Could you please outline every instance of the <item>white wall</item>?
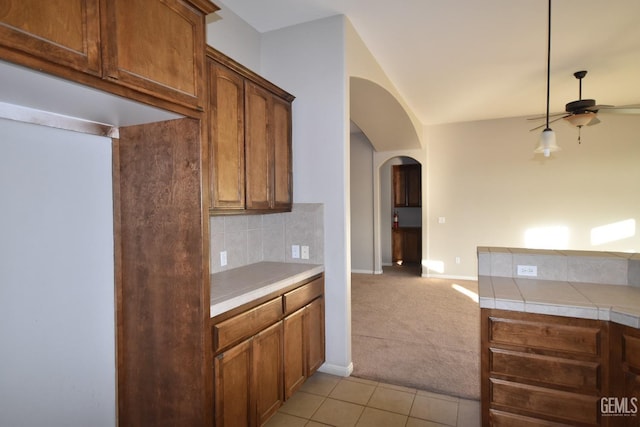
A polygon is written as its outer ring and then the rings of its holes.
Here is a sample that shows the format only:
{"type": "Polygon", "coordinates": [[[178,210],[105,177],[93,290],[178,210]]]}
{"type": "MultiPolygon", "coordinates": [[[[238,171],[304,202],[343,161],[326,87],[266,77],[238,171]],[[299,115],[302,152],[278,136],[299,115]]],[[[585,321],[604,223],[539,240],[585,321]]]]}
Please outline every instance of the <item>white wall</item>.
{"type": "Polygon", "coordinates": [[[259,73],[260,63],[261,35],[237,15],[220,3],[216,2],[221,8],[220,10],[207,16],[207,44],[211,46],[252,70],[259,73]]]}
{"type": "Polygon", "coordinates": [[[540,132],[528,132],[532,124],[523,118],[515,118],[443,125],[424,128],[427,139],[427,174],[429,259],[433,267],[428,273],[434,276],[473,277],[477,275],[476,246],[508,246],[513,247],[607,251],[640,251],[640,137],[640,116],[601,114],[601,123],[582,129],[582,145],[577,142],[578,131],[562,121],[553,124],[561,150],[548,159],[533,154],[540,132]],[[611,241],[599,244],[591,239],[592,232],[601,227],[623,222],[629,235],[618,235],[613,227],[603,229],[611,241]],[[445,224],[438,223],[438,217],[446,217],[445,224]],[[455,256],[461,257],[461,264],[455,264],[455,256]]]}
{"type": "Polygon", "coordinates": [[[115,386],[114,273],[111,139],[0,119],[0,198],[2,202],[0,232],[0,424],[8,426],[115,426],[115,386]]]}
{"type": "Polygon", "coordinates": [[[359,132],[350,133],[350,174],[351,186],[350,190],[351,230],[351,272],[374,273],[374,228],[373,177],[373,148],[370,142],[363,133],[359,132]]]}
{"type": "Polygon", "coordinates": [[[349,151],[348,82],[345,70],[345,50],[344,43],[345,19],[341,16],[335,16],[262,34],[262,75],[296,96],[293,106],[293,155],[294,201],[300,203],[323,203],[325,208],[325,279],[326,303],[326,362],[322,370],[344,375],[351,373],[350,261],[349,198],[349,151]]]}
{"type": "MultiPolygon", "coordinates": [[[[345,62],[345,17],[336,16],[267,33],[261,35],[261,57],[250,61],[260,64],[260,69],[253,69],[297,98],[293,101],[293,190],[295,203],[324,203],[324,253],[326,300],[326,362],[322,370],[340,375],[348,375],[351,371],[350,265],[349,182],[349,151],[348,84],[345,62]]],[[[247,44],[222,41],[237,36],[241,31],[251,34],[256,31],[245,23],[234,21],[232,30],[214,21],[207,24],[208,39],[215,49],[217,41],[227,46],[224,53],[247,66],[242,57],[251,57],[255,51],[256,44],[253,38],[241,37],[237,40],[250,40],[247,44]]]]}

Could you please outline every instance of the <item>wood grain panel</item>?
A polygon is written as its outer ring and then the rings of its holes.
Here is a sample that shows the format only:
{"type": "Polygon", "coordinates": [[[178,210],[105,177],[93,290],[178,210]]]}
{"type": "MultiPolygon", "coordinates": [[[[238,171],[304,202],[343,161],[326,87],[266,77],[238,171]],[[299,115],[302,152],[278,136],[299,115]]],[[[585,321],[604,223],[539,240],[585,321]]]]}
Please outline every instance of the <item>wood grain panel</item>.
{"type": "Polygon", "coordinates": [[[119,426],[205,425],[209,422],[207,412],[211,400],[207,366],[211,363],[210,349],[206,346],[208,329],[209,276],[207,258],[204,247],[207,219],[202,217],[201,156],[200,122],[191,118],[121,128],[114,179],[119,211],[115,214],[120,271],[117,277],[117,313],[119,426]]]}
{"type": "Polygon", "coordinates": [[[245,87],[245,133],[246,196],[246,209],[268,209],[272,207],[273,176],[273,142],[269,132],[269,125],[271,110],[271,94],[265,90],[247,81],[245,87]]]}
{"type": "Polygon", "coordinates": [[[325,321],[324,298],[317,298],[306,307],[305,320],[306,345],[307,357],[307,377],[309,377],[325,362],[325,321]]]}
{"type": "Polygon", "coordinates": [[[256,419],[259,426],[265,424],[284,402],[283,373],[283,322],[278,322],[255,336],[253,340],[253,372],[256,407],[256,419]]]}
{"type": "Polygon", "coordinates": [[[219,427],[232,426],[252,426],[255,419],[254,402],[252,396],[252,381],[251,377],[252,367],[252,340],[247,340],[216,357],[214,361],[215,393],[214,397],[215,405],[215,426],[219,427]]]}
{"type": "Polygon", "coordinates": [[[285,398],[290,398],[304,382],[306,378],[307,365],[306,356],[306,347],[304,337],[304,309],[301,309],[284,318],[284,374],[285,398]]]}
{"type": "Polygon", "coordinates": [[[99,50],[100,40],[100,28],[98,0],[3,0],[0,5],[0,45],[24,52],[39,58],[95,75],[101,75],[101,59],[99,50]]]}
{"type": "Polygon", "coordinates": [[[597,356],[600,352],[600,329],[587,327],[575,326],[568,324],[553,323],[549,320],[545,322],[530,321],[495,317],[490,317],[490,342],[508,344],[533,348],[553,350],[585,354],[597,356]]]}
{"type": "Polygon", "coordinates": [[[633,336],[628,334],[623,334],[622,337],[623,340],[622,345],[622,353],[623,361],[627,364],[630,369],[634,371],[638,374],[640,374],[640,337],[633,336]]]}
{"type": "Polygon", "coordinates": [[[255,308],[213,326],[213,348],[216,353],[234,344],[255,334],[265,328],[281,319],[283,313],[282,308],[282,299],[278,297],[255,308]]]}
{"type": "Polygon", "coordinates": [[[209,59],[208,63],[209,91],[209,131],[211,191],[210,199],[212,209],[245,209],[245,158],[244,141],[245,137],[244,128],[244,79],[239,75],[209,59]]]}
{"type": "Polygon", "coordinates": [[[507,376],[517,380],[532,381],[549,385],[570,388],[580,392],[596,394],[599,390],[600,364],[596,362],[591,362],[548,356],[490,348],[490,368],[492,375],[498,375],[507,376]]]}
{"type": "Polygon", "coordinates": [[[579,394],[495,379],[491,379],[491,385],[490,398],[491,404],[516,411],[523,411],[533,414],[540,414],[558,421],[578,424],[599,425],[599,397],[579,394]]]}
{"type": "Polygon", "coordinates": [[[284,294],[283,298],[284,304],[284,309],[286,314],[291,313],[306,305],[314,299],[320,296],[324,293],[324,279],[321,277],[288,293],[284,294]]]}
{"type": "Polygon", "coordinates": [[[273,120],[274,156],[274,208],[279,209],[291,209],[292,199],[292,150],[291,131],[292,127],[291,122],[291,104],[283,99],[273,96],[273,120]]]}

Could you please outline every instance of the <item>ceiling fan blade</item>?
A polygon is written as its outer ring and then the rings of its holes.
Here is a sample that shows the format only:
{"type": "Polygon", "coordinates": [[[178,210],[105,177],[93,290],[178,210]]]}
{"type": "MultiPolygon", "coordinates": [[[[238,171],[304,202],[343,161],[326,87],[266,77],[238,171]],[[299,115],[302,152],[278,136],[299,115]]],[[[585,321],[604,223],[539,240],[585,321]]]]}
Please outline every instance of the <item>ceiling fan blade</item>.
{"type": "MultiPolygon", "coordinates": [[[[566,117],[568,117],[571,115],[566,115],[566,113],[565,112],[565,116],[556,118],[554,120],[550,120],[549,123],[550,124],[560,120],[566,117]]],[[[529,130],[532,131],[543,128],[546,126],[546,123],[529,130]]]]}
{"type": "MultiPolygon", "coordinates": [[[[546,114],[544,114],[539,116],[527,118],[527,120],[537,120],[544,119],[546,118],[546,114]]],[[[551,117],[555,117],[561,115],[565,115],[568,113],[564,112],[555,112],[557,113],[552,113],[548,116],[551,117]]]]}
{"type": "Polygon", "coordinates": [[[615,106],[595,106],[597,107],[601,107],[598,112],[610,114],[640,114],[640,104],[633,104],[635,105],[615,106]]]}

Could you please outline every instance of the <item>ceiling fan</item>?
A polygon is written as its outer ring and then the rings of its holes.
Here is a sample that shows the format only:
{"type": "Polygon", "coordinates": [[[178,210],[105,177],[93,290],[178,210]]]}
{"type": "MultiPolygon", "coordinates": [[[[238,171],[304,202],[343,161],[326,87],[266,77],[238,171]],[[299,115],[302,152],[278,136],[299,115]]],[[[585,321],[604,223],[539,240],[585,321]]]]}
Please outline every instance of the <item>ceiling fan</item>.
{"type": "MultiPolygon", "coordinates": [[[[608,113],[640,114],[640,105],[631,105],[618,107],[610,105],[598,105],[594,99],[582,99],[582,80],[587,74],[586,70],[574,72],[574,76],[579,82],[579,99],[565,104],[565,112],[552,114],[549,117],[560,116],[548,122],[551,123],[563,119],[575,127],[589,126],[601,123],[597,116],[598,112],[608,113]]],[[[539,120],[547,116],[532,117],[528,120],[539,120]]],[[[530,130],[536,130],[546,125],[544,124],[530,130]]]]}

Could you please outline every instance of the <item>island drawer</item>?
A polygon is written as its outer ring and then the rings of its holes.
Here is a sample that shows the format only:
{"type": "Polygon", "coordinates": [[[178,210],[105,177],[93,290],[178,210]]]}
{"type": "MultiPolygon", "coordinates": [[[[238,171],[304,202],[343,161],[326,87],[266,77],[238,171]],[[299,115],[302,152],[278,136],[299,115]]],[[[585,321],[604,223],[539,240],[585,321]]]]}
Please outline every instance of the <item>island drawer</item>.
{"type": "Polygon", "coordinates": [[[293,312],[306,305],[316,298],[323,295],[324,291],[324,282],[323,277],[320,277],[292,291],[288,292],[283,295],[284,309],[285,313],[288,314],[293,312]]]}
{"type": "Polygon", "coordinates": [[[601,335],[602,329],[587,319],[574,319],[573,323],[566,320],[563,325],[550,316],[527,314],[525,319],[520,313],[514,312],[507,317],[493,316],[489,317],[489,339],[491,343],[535,349],[565,352],[593,356],[600,356],[601,350],[601,335]]]}
{"type": "Polygon", "coordinates": [[[213,342],[213,351],[216,353],[238,342],[255,334],[281,319],[283,312],[282,301],[281,297],[277,297],[254,308],[212,326],[213,342]]]}

